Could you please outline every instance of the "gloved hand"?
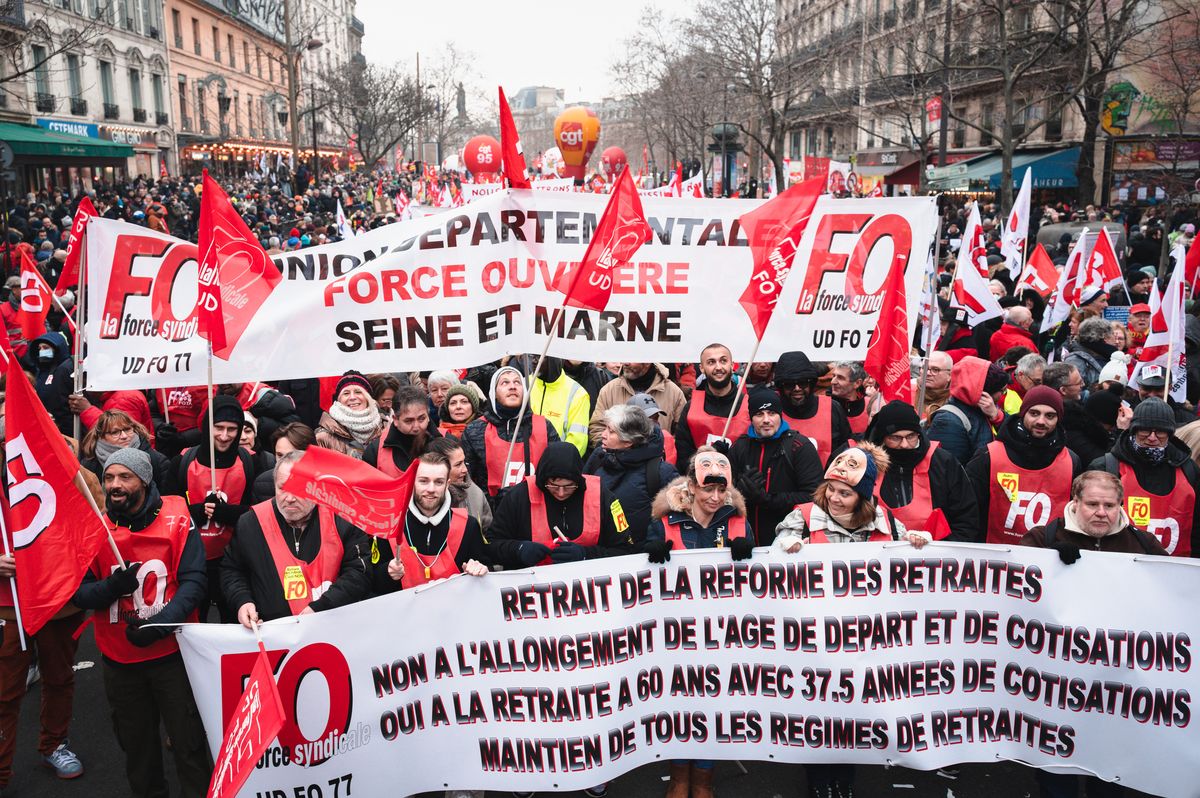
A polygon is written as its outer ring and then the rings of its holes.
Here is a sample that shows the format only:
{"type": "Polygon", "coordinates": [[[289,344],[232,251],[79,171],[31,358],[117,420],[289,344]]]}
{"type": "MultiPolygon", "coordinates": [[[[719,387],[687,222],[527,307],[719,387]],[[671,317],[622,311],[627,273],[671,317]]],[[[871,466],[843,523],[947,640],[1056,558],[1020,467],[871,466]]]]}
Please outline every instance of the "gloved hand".
{"type": "Polygon", "coordinates": [[[766,489],[766,479],[762,472],[750,466],[746,466],[742,474],[738,479],[736,486],[741,493],[752,502],[756,504],[762,504],[766,503],[768,496],[766,489]]]}
{"type": "Polygon", "coordinates": [[[550,551],[550,556],[553,562],[557,563],[576,562],[586,560],[586,552],[585,548],[571,541],[561,542],[550,551]]]}
{"type": "Polygon", "coordinates": [[[166,448],[177,448],[180,444],[178,428],[173,423],[164,423],[155,428],[155,442],[156,446],[160,451],[166,448]]]}
{"type": "Polygon", "coordinates": [[[140,562],[127,563],[126,568],[120,568],[115,571],[105,580],[116,596],[123,596],[130,595],[138,589],[139,583],[137,573],[141,566],[140,562]]]}
{"type": "Polygon", "coordinates": [[[730,449],[730,442],[725,439],[718,439],[713,441],[711,445],[713,449],[722,454],[728,456],[730,449]]]}
{"type": "Polygon", "coordinates": [[[1057,551],[1059,557],[1062,563],[1069,565],[1078,561],[1081,555],[1081,549],[1077,546],[1067,543],[1056,543],[1052,548],[1057,551]]]}
{"type": "Polygon", "coordinates": [[[754,544],[750,539],[743,537],[734,538],[729,541],[729,547],[733,561],[737,561],[746,560],[751,558],[753,552],[754,544]]]}
{"type": "Polygon", "coordinates": [[[147,619],[135,618],[127,623],[125,634],[128,641],[132,644],[139,647],[147,647],[164,638],[169,632],[169,627],[147,627],[146,625],[155,622],[153,616],[147,619]]]}
{"type": "Polygon", "coordinates": [[[670,551],[673,545],[671,541],[665,540],[648,541],[643,545],[643,550],[648,556],[650,563],[663,564],[670,560],[670,551]]]}
{"type": "Polygon", "coordinates": [[[551,554],[551,550],[548,546],[538,543],[530,541],[520,542],[518,553],[518,559],[523,566],[530,567],[539,563],[551,554]]]}

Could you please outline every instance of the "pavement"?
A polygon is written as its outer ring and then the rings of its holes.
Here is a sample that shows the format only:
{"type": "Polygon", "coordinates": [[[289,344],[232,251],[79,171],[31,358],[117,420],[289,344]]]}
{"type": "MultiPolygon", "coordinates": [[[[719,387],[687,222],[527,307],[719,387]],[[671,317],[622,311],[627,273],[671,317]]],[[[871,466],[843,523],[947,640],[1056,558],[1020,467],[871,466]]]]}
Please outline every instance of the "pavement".
{"type": "MultiPolygon", "coordinates": [[[[42,762],[36,750],[41,684],[33,685],[22,706],[12,783],[0,796],[18,798],[88,798],[129,795],[123,767],[124,758],[113,733],[103,688],[100,657],[89,629],[81,639],[76,661],[76,688],[70,746],[84,763],[85,775],[72,781],[59,780],[42,762]]],[[[884,767],[859,767],[855,793],[860,798],[1035,798],[1038,794],[1031,770],[1008,762],[993,765],[963,764],[956,779],[950,780],[935,773],[884,767]]],[[[718,798],[807,798],[803,767],[767,762],[718,762],[714,785],[718,798]]],[[[662,798],[668,773],[666,763],[655,763],[627,773],[610,784],[608,795],[614,798],[662,798]]],[[[180,793],[173,773],[173,763],[167,753],[166,765],[172,796],[180,793]]],[[[488,793],[488,798],[509,798],[505,793],[488,793]]],[[[377,798],[355,790],[354,798],[377,798]]],[[[428,798],[441,798],[441,794],[430,793],[428,798]]],[[[1129,798],[1144,794],[1130,792],[1129,798]]],[[[568,793],[573,798],[583,793],[568,793]]]]}

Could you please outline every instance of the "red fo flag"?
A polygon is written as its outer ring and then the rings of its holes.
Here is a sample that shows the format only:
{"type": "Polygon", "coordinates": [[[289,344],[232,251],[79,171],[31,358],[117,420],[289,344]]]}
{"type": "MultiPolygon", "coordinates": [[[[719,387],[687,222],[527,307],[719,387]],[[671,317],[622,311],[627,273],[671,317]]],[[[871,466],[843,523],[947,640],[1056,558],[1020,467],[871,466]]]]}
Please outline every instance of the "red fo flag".
{"type": "Polygon", "coordinates": [[[402,522],[412,495],[418,461],[414,461],[400,478],[393,478],[364,462],[324,448],[313,446],[306,450],[303,456],[294,466],[283,488],[287,492],[315,502],[341,516],[369,534],[384,537],[391,536],[402,522]]]}
{"type": "Polygon", "coordinates": [[[884,289],[881,311],[868,348],[863,367],[876,381],[885,401],[898,400],[912,404],[912,391],[909,361],[908,317],[904,274],[905,260],[896,257],[893,261],[884,289]]]}
{"type": "Polygon", "coordinates": [[[200,334],[210,341],[214,355],[227,360],[256,313],[282,279],[281,275],[216,181],[204,171],[198,241],[199,257],[199,295],[197,308],[200,334]]]}
{"type": "Polygon", "coordinates": [[[531,187],[527,175],[521,142],[503,89],[498,87],[501,143],[503,170],[511,188],[527,189],[531,187]]]}
{"type": "MultiPolygon", "coordinates": [[[[8,494],[5,510],[9,543],[16,559],[16,585],[25,631],[32,636],[67,603],[104,542],[108,532],[74,482],[80,466],[34,392],[15,357],[9,357],[7,373],[7,418],[5,442],[8,494]]],[[[7,579],[0,590],[0,604],[12,604],[7,579]]]]}
{"type": "Polygon", "coordinates": [[[285,722],[285,713],[265,648],[260,641],[258,655],[252,668],[244,690],[225,729],[223,742],[216,760],[207,798],[235,797],[255,767],[258,761],[278,735],[285,722]]]}
{"type": "Polygon", "coordinates": [[[582,260],[578,267],[560,279],[557,288],[563,290],[562,283],[569,277],[569,286],[565,291],[564,305],[602,311],[606,308],[612,289],[612,270],[630,260],[643,243],[650,239],[652,232],[646,220],[640,199],[628,169],[623,169],[620,174],[582,260]]]}
{"type": "Polygon", "coordinates": [[[1035,247],[1016,287],[1018,296],[1023,289],[1030,289],[1045,297],[1049,295],[1056,285],[1058,280],[1058,270],[1040,242],[1035,247]]]}
{"type": "Polygon", "coordinates": [[[17,315],[25,340],[31,342],[46,332],[45,320],[52,300],[51,291],[27,253],[22,252],[21,285],[21,300],[17,315]]]}
{"type": "Polygon", "coordinates": [[[1102,227],[1089,257],[1084,285],[1089,287],[1094,286],[1102,286],[1107,291],[1122,283],[1123,277],[1119,262],[1109,234],[1106,228],[1102,227]]]}
{"type": "Polygon", "coordinates": [[[750,281],[738,300],[751,320],[757,337],[761,339],[770,319],[815,204],[824,187],[824,179],[816,178],[796,184],[769,201],[739,218],[738,223],[745,232],[751,249],[753,264],[750,281]]]}
{"type": "Polygon", "coordinates": [[[81,252],[83,245],[83,237],[87,223],[98,215],[90,199],[86,196],[80,201],[73,219],[70,232],[66,258],[55,291],[60,296],[68,289],[78,285],[80,278],[80,268],[81,252]]]}

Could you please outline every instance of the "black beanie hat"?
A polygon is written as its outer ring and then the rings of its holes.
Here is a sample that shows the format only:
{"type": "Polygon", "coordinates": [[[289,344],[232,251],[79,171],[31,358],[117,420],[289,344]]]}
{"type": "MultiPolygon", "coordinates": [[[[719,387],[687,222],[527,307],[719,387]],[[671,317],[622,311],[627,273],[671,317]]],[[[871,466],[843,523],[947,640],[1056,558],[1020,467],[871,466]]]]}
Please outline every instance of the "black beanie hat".
{"type": "Polygon", "coordinates": [[[372,388],[369,380],[360,372],[353,370],[349,370],[343,374],[337,383],[332,397],[332,401],[336,402],[339,395],[344,388],[351,385],[359,385],[369,396],[372,392],[372,388]]]}
{"type": "Polygon", "coordinates": [[[243,409],[235,397],[222,394],[214,397],[213,401],[211,423],[231,422],[237,425],[240,431],[245,421],[243,409]]]}
{"type": "Polygon", "coordinates": [[[782,414],[782,402],[777,392],[768,388],[757,386],[749,390],[748,397],[747,414],[752,417],[757,413],[768,409],[778,414],[782,414]]]}
{"type": "Polygon", "coordinates": [[[911,405],[899,400],[894,400],[881,407],[872,420],[867,432],[868,439],[881,445],[886,436],[902,431],[921,432],[920,420],[915,410],[911,405]]]}
{"type": "Polygon", "coordinates": [[[1092,392],[1084,403],[1085,410],[1093,419],[1111,427],[1116,425],[1117,420],[1122,401],[1122,397],[1114,392],[1103,390],[1092,392]]]}

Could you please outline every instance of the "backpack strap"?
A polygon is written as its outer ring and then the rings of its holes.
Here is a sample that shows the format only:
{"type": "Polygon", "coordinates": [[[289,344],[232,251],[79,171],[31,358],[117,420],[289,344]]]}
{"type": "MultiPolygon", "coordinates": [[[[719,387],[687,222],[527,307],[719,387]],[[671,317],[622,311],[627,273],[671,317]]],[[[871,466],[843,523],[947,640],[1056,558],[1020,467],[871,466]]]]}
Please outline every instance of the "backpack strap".
{"type": "MultiPolygon", "coordinates": [[[[956,406],[947,404],[937,410],[934,414],[934,416],[942,412],[946,412],[956,417],[962,424],[965,431],[969,432],[971,428],[971,424],[965,412],[956,406]]],[[[931,423],[932,425],[932,416],[931,423]]]]}
{"type": "Polygon", "coordinates": [[[1044,548],[1052,548],[1055,544],[1058,534],[1059,529],[1062,523],[1060,519],[1055,519],[1044,526],[1044,548]]]}
{"type": "Polygon", "coordinates": [[[661,488],[661,476],[659,468],[664,458],[657,458],[659,459],[647,461],[645,465],[646,491],[653,501],[661,488]]]}
{"type": "Polygon", "coordinates": [[[1109,473],[1118,476],[1120,475],[1118,459],[1110,452],[1106,452],[1104,456],[1104,470],[1109,473]]]}

